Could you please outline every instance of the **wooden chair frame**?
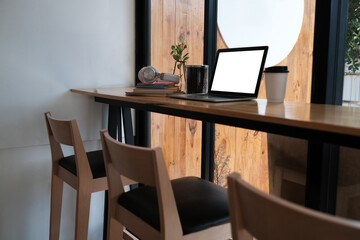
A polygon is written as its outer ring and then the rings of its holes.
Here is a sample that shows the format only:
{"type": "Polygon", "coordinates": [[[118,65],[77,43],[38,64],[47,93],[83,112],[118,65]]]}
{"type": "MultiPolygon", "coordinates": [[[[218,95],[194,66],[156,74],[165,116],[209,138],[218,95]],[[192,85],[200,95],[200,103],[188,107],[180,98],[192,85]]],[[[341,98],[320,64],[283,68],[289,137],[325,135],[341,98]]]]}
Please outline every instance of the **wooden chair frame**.
{"type": "Polygon", "coordinates": [[[123,144],[114,139],[108,134],[107,130],[102,130],[101,135],[104,158],[107,172],[109,188],[109,217],[108,224],[109,228],[108,235],[108,240],[121,239],[127,239],[123,232],[124,226],[141,239],[164,239],[174,240],[181,239],[226,239],[230,238],[230,223],[225,224],[194,233],[183,236],[182,229],[172,188],[161,148],[155,148],[151,149],[123,144]],[[125,186],[136,182],[155,187],[157,191],[160,221],[160,227],[161,231],[158,231],[138,217],[117,203],[119,197],[124,191],[125,186]]]}
{"type": "Polygon", "coordinates": [[[294,240],[317,239],[335,240],[340,239],[354,240],[360,238],[360,225],[352,221],[311,210],[276,197],[264,193],[242,180],[238,173],[232,173],[228,178],[229,205],[232,228],[233,240],[248,239],[252,239],[252,236],[260,240],[281,240],[290,239],[294,240]]]}
{"type": "Polygon", "coordinates": [[[45,116],[52,157],[51,201],[50,220],[50,240],[58,240],[60,232],[61,213],[63,189],[63,183],[65,182],[75,189],[77,192],[75,238],[76,240],[87,239],[90,207],[91,193],[106,190],[108,189],[106,177],[98,178],[94,179],[91,170],[80,133],[76,120],[65,121],[54,119],[48,111],[45,116]],[[64,156],[61,146],[61,144],[73,146],[74,150],[76,164],[77,176],[76,176],[64,168],[59,165],[59,162],[64,156]]]}

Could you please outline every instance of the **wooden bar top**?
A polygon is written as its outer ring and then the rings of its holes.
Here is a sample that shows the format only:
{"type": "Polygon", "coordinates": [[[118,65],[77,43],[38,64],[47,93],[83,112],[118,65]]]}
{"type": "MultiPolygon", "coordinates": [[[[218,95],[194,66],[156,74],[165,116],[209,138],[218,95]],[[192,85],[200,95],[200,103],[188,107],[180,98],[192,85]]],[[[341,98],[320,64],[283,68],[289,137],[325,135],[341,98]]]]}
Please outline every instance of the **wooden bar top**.
{"type": "Polygon", "coordinates": [[[297,127],[306,129],[317,130],[360,137],[360,108],[331,105],[292,102],[276,103],[269,103],[264,99],[259,99],[251,101],[226,102],[220,103],[214,103],[177,99],[164,96],[126,96],[125,92],[132,91],[132,88],[94,88],[90,89],[71,89],[72,92],[95,97],[124,101],[125,102],[152,105],[161,106],[174,109],[210,114],[238,119],[258,121],[266,123],[273,123],[285,126],[297,127]]]}

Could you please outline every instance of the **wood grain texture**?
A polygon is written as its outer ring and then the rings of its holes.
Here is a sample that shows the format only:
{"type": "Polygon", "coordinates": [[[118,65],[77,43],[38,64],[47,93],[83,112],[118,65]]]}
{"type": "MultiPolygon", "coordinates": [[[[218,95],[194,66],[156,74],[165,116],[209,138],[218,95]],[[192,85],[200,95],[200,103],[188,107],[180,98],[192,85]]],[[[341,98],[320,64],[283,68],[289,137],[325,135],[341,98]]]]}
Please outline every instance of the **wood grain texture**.
{"type": "MultiPolygon", "coordinates": [[[[222,161],[216,162],[220,175],[215,174],[215,180],[222,185],[226,184],[224,176],[234,170],[242,173],[247,180],[259,188],[266,185],[267,179],[267,171],[269,171],[269,179],[270,192],[300,204],[304,202],[304,191],[305,181],[307,143],[303,140],[287,137],[282,137],[272,134],[268,134],[268,144],[264,142],[259,132],[217,125],[216,134],[216,147],[215,155],[222,161]],[[268,148],[268,154],[269,168],[266,167],[267,161],[263,161],[268,148]]],[[[143,104],[143,108],[150,108],[154,111],[166,112],[163,108],[169,109],[169,113],[174,113],[173,109],[191,111],[190,115],[197,113],[209,114],[198,119],[207,120],[213,115],[224,116],[237,120],[231,124],[241,127],[242,120],[251,120],[266,123],[271,122],[286,126],[292,126],[306,129],[321,130],[330,133],[337,133],[360,137],[360,107],[347,107],[332,105],[316,104],[293,102],[286,102],[282,104],[268,104],[266,100],[261,100],[231,103],[212,103],[188,101],[164,97],[154,97],[126,96],[125,92],[132,89],[114,88],[116,89],[73,89],[72,92],[96,97],[112,99],[137,104],[143,104]]],[[[360,189],[358,155],[358,150],[342,147],[340,149],[339,178],[337,202],[337,215],[359,219],[359,196],[360,189]]],[[[188,168],[197,169],[186,162],[185,172],[178,171],[173,174],[184,174],[189,173],[188,168]]],[[[197,128],[197,126],[189,125],[190,132],[197,128]]],[[[157,122],[155,127],[160,126],[164,122],[157,122]]],[[[199,141],[190,142],[191,146],[196,147],[192,145],[199,141]]],[[[181,158],[185,155],[180,150],[181,158]]],[[[215,122],[220,121],[216,118],[215,122]]]]}
{"type": "MultiPolygon", "coordinates": [[[[215,240],[223,238],[228,240],[231,236],[230,223],[227,222],[203,229],[184,235],[177,208],[175,196],[164,159],[162,149],[157,147],[152,149],[133,146],[121,143],[114,139],[109,135],[107,130],[101,130],[101,137],[105,163],[109,184],[109,217],[108,219],[110,227],[108,233],[109,240],[122,239],[122,233],[118,231],[124,227],[131,230],[131,232],[141,239],[147,239],[151,240],[160,239],[166,240],[181,239],[204,239],[215,240]],[[133,197],[127,199],[123,198],[123,204],[118,202],[119,197],[125,192],[125,185],[122,181],[123,177],[136,181],[155,188],[158,205],[159,225],[159,230],[150,225],[151,221],[144,219],[131,211],[126,205],[124,201],[133,201],[137,204],[133,197]],[[118,226],[112,224],[114,220],[118,222],[118,226]],[[139,168],[140,165],[144,166],[139,168]]],[[[190,182],[186,180],[182,182],[184,188],[189,187],[189,184],[193,184],[200,179],[195,179],[190,182]]],[[[194,196],[195,200],[203,197],[201,191],[191,193],[199,196],[194,196]]],[[[184,206],[193,209],[192,202],[190,201],[184,206]]],[[[213,196],[214,199],[209,199],[209,201],[215,201],[220,196],[213,196]]]]}
{"type": "Polygon", "coordinates": [[[87,155],[85,151],[76,120],[70,120],[66,121],[53,118],[49,112],[45,113],[45,117],[49,140],[52,158],[52,172],[51,195],[50,228],[50,240],[59,240],[61,216],[63,183],[65,182],[74,188],[77,192],[75,225],[75,239],[87,239],[89,219],[91,194],[93,192],[107,190],[108,188],[106,176],[98,178],[93,178],[87,155]],[[73,147],[76,166],[76,176],[58,164],[64,156],[61,146],[62,143],[73,147]]]}
{"type": "Polygon", "coordinates": [[[285,240],[290,239],[294,240],[313,239],[325,239],[329,240],[346,239],[359,239],[360,228],[357,223],[309,209],[300,206],[270,195],[265,194],[244,181],[238,173],[232,173],[229,178],[229,209],[232,228],[233,238],[235,240],[249,239],[247,235],[251,234],[255,239],[278,240],[285,240]]]}
{"type": "MultiPolygon", "coordinates": [[[[190,56],[188,64],[202,64],[203,60],[204,12],[204,1],[192,0],[151,0],[151,29],[152,33],[151,37],[152,65],[162,72],[172,72],[174,62],[170,55],[170,46],[176,42],[179,35],[183,35],[189,47],[188,51],[190,56]]],[[[199,176],[200,172],[201,147],[201,123],[196,121],[157,114],[152,114],[152,146],[160,146],[164,149],[164,153],[170,175],[173,178],[189,175],[199,176]]],[[[224,157],[231,155],[231,162],[228,169],[242,172],[244,178],[262,190],[268,191],[268,181],[267,164],[268,158],[267,137],[266,133],[217,125],[216,128],[219,135],[215,143],[218,150],[222,143],[224,157]]],[[[314,1],[305,0],[305,14],[303,26],[297,43],[291,53],[281,64],[290,66],[290,71],[286,101],[309,101],[310,97],[311,66],[312,60],[312,47],[314,15],[314,1]]],[[[226,43],[222,40],[220,31],[218,37],[218,48],[227,48],[226,43]]],[[[265,84],[261,83],[259,98],[265,98],[265,84]]]]}
{"type": "MultiPolygon", "coordinates": [[[[294,154],[299,157],[302,162],[306,165],[306,159],[301,158],[308,149],[301,147],[299,148],[295,146],[305,146],[304,140],[290,138],[243,129],[233,128],[230,130],[225,131],[225,127],[217,126],[216,127],[221,133],[220,142],[227,138],[227,143],[232,145],[229,149],[238,146],[239,149],[233,159],[235,168],[234,170],[240,172],[245,180],[251,183],[255,186],[267,192],[270,184],[270,190],[274,189],[272,166],[279,158],[284,159],[289,158],[287,154],[277,150],[280,144],[285,140],[293,150],[299,152],[294,154]],[[235,132],[232,137],[227,133],[235,132]],[[270,167],[270,175],[267,173],[270,167]],[[258,167],[252,166],[256,164],[258,167]]],[[[306,102],[310,102],[312,69],[312,56],[314,28],[315,1],[304,0],[304,15],[302,27],[297,42],[287,58],[277,65],[287,65],[290,70],[288,81],[285,101],[306,102]]],[[[218,28],[218,33],[217,42],[218,48],[227,48],[226,43],[221,35],[221,32],[218,28]]],[[[259,91],[259,98],[266,98],[264,76],[259,91]]]]}
{"type": "MultiPolygon", "coordinates": [[[[147,108],[151,111],[163,112],[165,113],[170,112],[176,114],[176,110],[186,111],[189,114],[200,114],[199,119],[203,120],[206,116],[209,120],[225,124],[234,119],[256,121],[260,123],[272,123],[281,125],[331,133],[345,134],[351,136],[360,137],[360,108],[335,105],[315,104],[297,102],[269,103],[263,99],[247,101],[220,103],[210,103],[198,101],[184,100],[172,98],[164,96],[160,97],[126,96],[125,91],[132,88],[113,88],[94,92],[94,89],[73,89],[70,91],[82,94],[101,98],[117,100],[136,104],[139,108],[143,109],[147,108]],[[225,118],[212,118],[215,116],[222,116],[225,118]]],[[[233,126],[242,125],[241,121],[228,123],[233,126]]],[[[183,116],[184,112],[178,114],[183,116]]]]}
{"type": "MultiPolygon", "coordinates": [[[[174,61],[170,55],[171,45],[177,43],[179,35],[183,36],[188,46],[188,51],[190,58],[186,64],[202,64],[203,62],[204,10],[204,1],[192,0],[153,0],[151,3],[151,11],[152,15],[151,20],[151,49],[152,53],[151,62],[159,71],[171,73],[173,72],[174,61]]],[[[201,162],[201,122],[187,119],[153,113],[151,118],[153,123],[152,128],[151,147],[159,146],[162,147],[171,179],[189,175],[200,176],[201,162]]]]}

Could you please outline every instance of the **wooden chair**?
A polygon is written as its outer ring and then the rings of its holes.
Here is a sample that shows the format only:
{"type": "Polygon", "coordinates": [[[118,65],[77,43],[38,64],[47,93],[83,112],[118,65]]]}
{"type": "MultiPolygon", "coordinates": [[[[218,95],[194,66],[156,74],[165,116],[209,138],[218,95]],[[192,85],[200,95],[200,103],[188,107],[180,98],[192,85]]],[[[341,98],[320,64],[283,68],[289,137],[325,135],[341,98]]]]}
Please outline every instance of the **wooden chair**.
{"type": "Polygon", "coordinates": [[[52,160],[51,204],[50,219],[50,240],[58,240],[60,231],[61,214],[63,187],[64,181],[77,191],[76,214],[75,239],[78,240],[83,239],[87,239],[90,207],[91,193],[100,191],[107,190],[107,180],[102,151],[94,151],[86,153],[83,144],[76,120],[66,121],[54,119],[50,113],[45,113],[46,122],[51,150],[52,160]],[[64,157],[62,149],[60,144],[73,146],[75,155],[64,157]]]}
{"type": "Polygon", "coordinates": [[[119,142],[110,137],[107,131],[103,130],[101,134],[105,163],[108,176],[109,190],[109,225],[108,240],[125,239],[127,235],[123,234],[123,226],[140,239],[167,239],[171,240],[184,239],[204,239],[211,240],[230,239],[231,233],[228,212],[227,190],[215,184],[196,177],[186,177],[170,181],[161,149],[156,147],[152,149],[127,145],[119,142]],[[125,193],[123,187],[135,181],[145,185],[125,193]]]}
{"type": "Polygon", "coordinates": [[[360,238],[360,225],[352,221],[318,212],[303,207],[262,192],[241,179],[240,175],[236,173],[232,173],[228,178],[229,205],[233,239],[235,240],[255,238],[261,240],[285,240],[289,239],[296,240],[317,239],[336,240],[340,239],[349,240],[360,238]]]}

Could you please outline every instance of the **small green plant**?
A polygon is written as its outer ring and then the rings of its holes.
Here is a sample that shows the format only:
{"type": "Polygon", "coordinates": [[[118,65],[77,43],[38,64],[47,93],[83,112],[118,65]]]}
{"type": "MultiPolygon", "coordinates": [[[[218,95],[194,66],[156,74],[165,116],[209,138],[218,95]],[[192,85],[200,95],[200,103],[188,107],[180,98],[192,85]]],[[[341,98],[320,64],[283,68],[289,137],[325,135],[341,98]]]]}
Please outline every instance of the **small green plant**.
{"type": "Polygon", "coordinates": [[[347,30],[346,43],[345,61],[347,65],[347,70],[353,73],[360,69],[360,0],[349,0],[349,10],[347,30]]]}
{"type": "Polygon", "coordinates": [[[178,71],[179,69],[179,77],[182,78],[183,74],[182,74],[181,69],[183,69],[183,73],[184,73],[184,69],[186,61],[189,59],[189,53],[187,53],[183,55],[185,49],[187,49],[187,46],[182,35],[180,35],[178,40],[180,41],[176,44],[171,46],[171,53],[170,53],[175,61],[173,72],[174,75],[177,67],[178,71]]]}

